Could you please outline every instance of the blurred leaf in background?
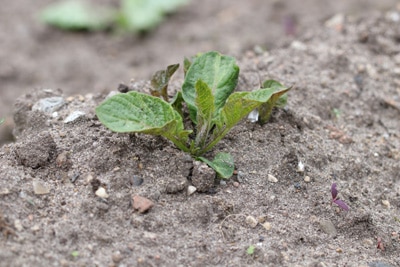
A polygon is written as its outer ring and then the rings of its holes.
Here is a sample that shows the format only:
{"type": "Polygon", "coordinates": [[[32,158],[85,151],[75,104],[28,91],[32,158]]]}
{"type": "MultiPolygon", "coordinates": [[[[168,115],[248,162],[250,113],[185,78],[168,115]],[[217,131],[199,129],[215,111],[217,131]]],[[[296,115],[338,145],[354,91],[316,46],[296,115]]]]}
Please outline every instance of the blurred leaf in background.
{"type": "Polygon", "coordinates": [[[160,24],[163,20],[166,14],[171,13],[176,10],[181,6],[189,2],[191,0],[121,0],[119,10],[116,10],[111,7],[106,7],[92,6],[83,1],[75,0],[68,0],[53,4],[44,9],[41,14],[41,20],[46,23],[64,30],[83,30],[94,31],[103,30],[113,26],[118,30],[130,32],[138,32],[151,30],[160,24]]]}

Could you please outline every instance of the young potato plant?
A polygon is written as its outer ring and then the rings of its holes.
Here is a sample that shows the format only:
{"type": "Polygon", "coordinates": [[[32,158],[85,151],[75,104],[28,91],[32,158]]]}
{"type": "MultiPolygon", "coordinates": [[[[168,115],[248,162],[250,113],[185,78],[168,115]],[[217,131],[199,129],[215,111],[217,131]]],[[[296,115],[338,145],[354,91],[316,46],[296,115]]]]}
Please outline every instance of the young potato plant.
{"type": "Polygon", "coordinates": [[[271,80],[264,82],[262,88],[251,92],[234,92],[238,81],[239,69],[233,57],[223,55],[217,52],[213,51],[197,55],[191,60],[185,59],[184,65],[185,77],[182,87],[170,101],[167,92],[169,80],[179,65],[171,65],[165,70],[157,72],[152,79],[153,89],[149,95],[134,91],[115,95],[107,99],[96,108],[97,117],[107,127],[114,132],[127,133],[140,133],[163,136],[171,141],[180,149],[190,154],[196,159],[204,162],[214,169],[220,177],[225,178],[232,176],[234,169],[233,157],[227,153],[218,153],[212,161],[201,156],[213,148],[233,127],[253,110],[258,109],[261,124],[268,121],[272,108],[285,100],[285,93],[290,90],[279,83],[271,80]],[[184,123],[187,119],[191,121],[192,129],[184,129],[184,123]]]}

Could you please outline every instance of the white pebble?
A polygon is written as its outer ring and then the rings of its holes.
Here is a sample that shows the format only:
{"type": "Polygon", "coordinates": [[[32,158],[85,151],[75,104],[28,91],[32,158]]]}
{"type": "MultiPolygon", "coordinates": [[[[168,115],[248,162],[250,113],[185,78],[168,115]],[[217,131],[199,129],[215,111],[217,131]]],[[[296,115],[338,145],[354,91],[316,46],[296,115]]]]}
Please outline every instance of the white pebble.
{"type": "Polygon", "coordinates": [[[256,227],[258,223],[257,219],[252,216],[247,216],[246,218],[246,222],[251,228],[255,228],[256,227]]]}
{"type": "Polygon", "coordinates": [[[273,183],[277,183],[278,181],[278,179],[274,176],[270,174],[268,174],[268,181],[273,183]]]}
{"type": "Polygon", "coordinates": [[[382,204],[387,208],[389,209],[390,207],[390,202],[387,200],[382,200],[382,204]]]}
{"type": "Polygon", "coordinates": [[[37,180],[33,181],[33,188],[34,194],[38,195],[42,195],[47,194],[51,191],[48,188],[39,181],[35,181],[37,180]]]}
{"type": "Polygon", "coordinates": [[[105,188],[101,187],[99,187],[95,193],[98,197],[103,198],[105,199],[109,197],[109,196],[106,191],[105,188]]]}
{"type": "Polygon", "coordinates": [[[267,231],[271,230],[272,226],[271,223],[267,222],[263,223],[262,225],[267,231]]]}
{"type": "Polygon", "coordinates": [[[303,173],[305,168],[303,163],[300,161],[299,160],[297,168],[297,172],[302,173],[303,173]]]}
{"type": "Polygon", "coordinates": [[[189,196],[193,194],[195,191],[196,193],[197,188],[191,185],[189,187],[188,185],[187,191],[187,195],[189,195],[189,196]]]}
{"type": "Polygon", "coordinates": [[[81,111],[75,111],[73,112],[69,115],[68,116],[64,121],[64,123],[68,123],[72,122],[85,115],[85,113],[81,111]]]}
{"type": "Polygon", "coordinates": [[[306,181],[307,183],[311,181],[311,178],[309,176],[305,176],[304,179],[305,183],[306,181]]]}

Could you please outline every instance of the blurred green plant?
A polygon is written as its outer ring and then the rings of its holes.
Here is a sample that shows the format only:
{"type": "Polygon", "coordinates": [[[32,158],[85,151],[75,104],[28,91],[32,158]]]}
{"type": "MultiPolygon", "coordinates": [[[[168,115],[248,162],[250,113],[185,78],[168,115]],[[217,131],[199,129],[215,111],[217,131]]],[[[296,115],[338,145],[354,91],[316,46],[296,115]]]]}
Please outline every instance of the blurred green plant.
{"type": "Polygon", "coordinates": [[[119,10],[111,7],[107,7],[93,6],[86,2],[81,0],[69,0],[54,3],[45,8],[40,14],[40,18],[43,22],[64,30],[77,31],[81,30],[94,31],[104,30],[113,27],[117,30],[132,32],[138,32],[151,30],[162,22],[166,14],[171,13],[191,0],[120,0],[119,10]]]}
{"type": "Polygon", "coordinates": [[[0,118],[0,126],[3,122],[4,124],[5,119],[4,118],[0,118]]]}

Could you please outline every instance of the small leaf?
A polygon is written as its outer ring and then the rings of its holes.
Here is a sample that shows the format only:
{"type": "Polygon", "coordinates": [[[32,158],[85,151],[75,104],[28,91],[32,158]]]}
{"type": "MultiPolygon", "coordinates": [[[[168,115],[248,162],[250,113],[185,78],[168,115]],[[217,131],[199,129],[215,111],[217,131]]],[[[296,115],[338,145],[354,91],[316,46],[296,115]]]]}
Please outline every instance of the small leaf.
{"type": "Polygon", "coordinates": [[[202,148],[208,138],[209,132],[211,129],[212,120],[214,112],[214,97],[211,90],[206,83],[205,84],[202,80],[198,80],[195,85],[196,95],[195,102],[197,109],[197,127],[196,138],[195,143],[198,148],[202,148]]]}
{"type": "Polygon", "coordinates": [[[84,2],[76,0],[71,0],[69,1],[57,2],[45,8],[41,14],[41,20],[50,25],[66,30],[101,30],[110,26],[114,18],[114,12],[108,9],[90,6],[84,2]]]}
{"type": "Polygon", "coordinates": [[[337,204],[338,206],[344,210],[348,211],[349,209],[349,208],[344,201],[343,201],[339,199],[335,199],[333,202],[337,204]]]}
{"type": "Polygon", "coordinates": [[[332,198],[334,201],[337,197],[338,193],[336,186],[337,186],[336,183],[333,183],[331,187],[331,192],[332,198]]]}
{"type": "Polygon", "coordinates": [[[255,251],[255,246],[254,245],[250,245],[246,251],[247,254],[249,255],[253,255],[255,251]]]}
{"type": "Polygon", "coordinates": [[[266,80],[263,84],[263,88],[269,88],[273,90],[274,90],[274,92],[271,97],[267,102],[262,104],[258,109],[259,113],[259,122],[261,125],[267,123],[270,118],[272,111],[275,106],[283,107],[286,103],[287,101],[287,97],[286,93],[291,89],[291,87],[287,88],[278,82],[274,80],[266,80]]]}
{"type": "Polygon", "coordinates": [[[161,70],[156,72],[153,76],[151,80],[151,84],[153,88],[154,89],[150,91],[153,96],[161,97],[162,96],[164,100],[168,102],[168,91],[167,93],[168,88],[168,84],[172,76],[176,71],[179,67],[179,64],[175,64],[173,65],[169,65],[166,70],[161,70]]]}
{"type": "Polygon", "coordinates": [[[232,57],[222,55],[218,52],[212,51],[213,52],[208,52],[195,57],[186,74],[185,80],[182,86],[183,97],[188,107],[191,120],[196,123],[197,109],[195,102],[196,95],[195,86],[198,80],[201,80],[207,84],[211,89],[214,98],[215,114],[224,106],[227,99],[236,87],[238,80],[239,68],[236,64],[235,59],[232,57]]]}
{"type": "Polygon", "coordinates": [[[193,62],[189,59],[185,57],[184,60],[184,77],[186,77],[186,74],[192,63],[193,62]]]}
{"type": "Polygon", "coordinates": [[[234,161],[233,157],[229,153],[225,153],[221,152],[216,155],[213,161],[210,161],[203,157],[198,157],[198,159],[204,162],[216,171],[217,174],[222,178],[226,179],[230,178],[233,174],[234,170],[234,161]]]}

